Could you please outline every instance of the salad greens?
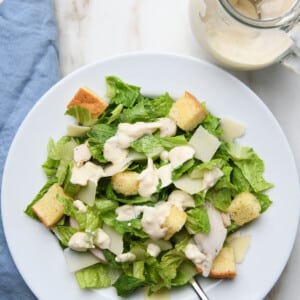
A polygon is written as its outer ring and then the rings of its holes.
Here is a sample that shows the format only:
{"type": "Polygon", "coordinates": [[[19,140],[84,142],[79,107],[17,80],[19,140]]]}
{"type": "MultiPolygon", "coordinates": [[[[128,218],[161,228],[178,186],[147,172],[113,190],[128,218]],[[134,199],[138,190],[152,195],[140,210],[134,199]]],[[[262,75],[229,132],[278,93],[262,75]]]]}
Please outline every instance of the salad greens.
{"type": "MultiPolygon", "coordinates": [[[[73,204],[78,194],[84,187],[76,183],[72,183],[72,170],[75,165],[73,154],[76,147],[86,143],[91,154],[90,161],[97,165],[106,166],[110,163],[103,154],[105,143],[117,133],[119,123],[153,122],[168,116],[174,101],[167,92],[154,98],[142,95],[140,87],[131,85],[114,76],[107,76],[106,80],[107,90],[106,95],[109,99],[109,105],[97,119],[86,109],[76,105],[66,110],[66,114],[75,118],[79,127],[88,127],[77,136],[64,136],[56,142],[50,137],[48,145],[48,156],[42,166],[48,181],[25,210],[26,215],[39,220],[32,208],[47,192],[53,184],[57,184],[63,188],[65,194],[55,198],[64,206],[63,217],[50,230],[56,234],[63,249],[69,247],[69,242],[74,233],[83,232],[92,239],[98,229],[109,227],[113,229],[122,240],[123,253],[134,253],[135,260],[118,261],[116,253],[108,248],[101,249],[104,258],[97,263],[75,271],[75,276],[81,289],[93,289],[113,286],[117,291],[118,295],[127,297],[140,287],[147,286],[150,293],[166,288],[185,285],[197,272],[195,265],[186,256],[184,250],[193,236],[198,233],[209,234],[211,225],[206,207],[207,202],[218,210],[226,213],[234,197],[243,192],[253,193],[261,205],[261,214],[271,205],[271,201],[265,192],[273,186],[263,178],[264,163],[252,148],[239,145],[234,142],[221,141],[222,131],[219,119],[210,112],[200,125],[220,140],[221,144],[211,160],[205,163],[195,158],[189,159],[171,172],[173,182],[184,176],[200,181],[208,170],[220,169],[223,175],[213,186],[192,195],[195,205],[185,209],[186,219],[184,226],[167,241],[161,240],[151,242],[159,246],[159,254],[153,255],[146,249],[151,239],[143,229],[141,214],[127,221],[119,220],[116,210],[121,206],[128,205],[155,207],[159,201],[167,201],[169,194],[176,189],[173,183],[164,187],[160,181],[155,192],[151,196],[131,195],[122,195],[113,188],[110,176],[100,178],[97,182],[94,205],[85,205],[85,210],[81,210],[73,204]]],[[[175,147],[188,145],[193,132],[177,128],[176,136],[161,137],[157,131],[152,134],[143,135],[131,143],[129,150],[136,154],[136,158],[131,160],[127,166],[127,170],[141,173],[147,166],[147,158],[152,158],[156,169],[167,164],[160,157],[161,151],[169,151],[175,147]]],[[[241,227],[232,222],[227,228],[228,233],[241,227]]]]}

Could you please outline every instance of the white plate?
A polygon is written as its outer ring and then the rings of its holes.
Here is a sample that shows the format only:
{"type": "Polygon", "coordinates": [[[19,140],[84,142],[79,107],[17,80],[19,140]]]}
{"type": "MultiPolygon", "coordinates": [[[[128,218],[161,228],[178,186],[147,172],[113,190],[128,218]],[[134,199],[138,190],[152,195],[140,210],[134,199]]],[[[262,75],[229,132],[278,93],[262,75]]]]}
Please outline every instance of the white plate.
{"type": "MultiPolygon", "coordinates": [[[[252,146],[266,163],[265,178],[276,185],[269,193],[274,203],[263,216],[245,230],[252,235],[251,245],[244,263],[238,266],[238,276],[233,280],[213,281],[200,279],[210,299],[244,299],[261,299],[266,295],[278,278],[288,260],[294,241],[298,223],[300,196],[297,175],[292,154],[286,139],[275,118],[259,98],[238,80],[220,69],[196,59],[172,55],[143,53],[127,55],[108,59],[85,67],[66,77],[45,94],[28,115],[19,130],[10,149],[4,171],[2,191],[2,211],[4,230],[12,256],[21,274],[36,296],[41,299],[117,299],[114,289],[108,289],[96,291],[80,291],[73,275],[67,271],[62,252],[53,236],[40,224],[25,215],[23,211],[46,181],[40,166],[46,157],[46,147],[49,137],[56,139],[66,133],[66,124],[71,122],[64,114],[66,105],[79,87],[87,86],[101,95],[105,94],[105,75],[115,75],[127,82],[142,87],[142,94],[160,94],[168,91],[175,99],[186,90],[197,96],[201,101],[206,101],[208,109],[220,117],[227,116],[244,122],[247,127],[246,135],[239,142],[244,145],[252,146]]],[[[171,292],[171,299],[198,299],[190,286],[171,292]]],[[[137,293],[132,299],[144,299],[143,293],[137,293]]]]}

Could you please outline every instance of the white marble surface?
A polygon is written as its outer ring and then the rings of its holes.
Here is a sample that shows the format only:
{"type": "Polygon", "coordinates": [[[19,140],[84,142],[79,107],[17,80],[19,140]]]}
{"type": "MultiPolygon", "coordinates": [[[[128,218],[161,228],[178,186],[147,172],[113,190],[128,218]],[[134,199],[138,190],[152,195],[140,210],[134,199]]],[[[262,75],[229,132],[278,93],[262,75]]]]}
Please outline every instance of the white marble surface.
{"type": "MultiPolygon", "coordinates": [[[[84,65],[112,55],[135,51],[157,51],[183,54],[210,60],[195,39],[191,31],[188,8],[189,0],[54,0],[59,32],[59,45],[62,77],[84,65]]],[[[280,65],[276,65],[259,71],[251,72],[230,72],[235,76],[240,79],[254,91],[267,105],[279,122],[287,137],[295,157],[297,168],[300,171],[300,141],[298,131],[300,127],[300,119],[298,115],[300,111],[300,99],[299,95],[300,77],[280,65]]],[[[298,233],[294,249],[287,265],[282,275],[267,298],[272,300],[287,299],[298,299],[300,292],[300,233],[298,233]]]]}

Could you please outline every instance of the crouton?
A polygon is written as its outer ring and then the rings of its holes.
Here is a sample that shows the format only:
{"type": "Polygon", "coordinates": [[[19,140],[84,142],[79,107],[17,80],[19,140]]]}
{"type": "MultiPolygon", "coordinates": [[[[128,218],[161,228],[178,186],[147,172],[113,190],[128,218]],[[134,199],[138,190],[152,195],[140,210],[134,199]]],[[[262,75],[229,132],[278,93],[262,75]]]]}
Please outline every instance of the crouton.
{"type": "Polygon", "coordinates": [[[136,172],[130,171],[125,171],[116,174],[111,177],[112,188],[118,193],[123,195],[128,196],[138,195],[138,184],[139,186],[138,175],[140,175],[136,172]]]}
{"type": "Polygon", "coordinates": [[[163,228],[167,228],[167,231],[164,237],[164,241],[169,239],[177,232],[181,230],[185,223],[187,218],[187,216],[185,212],[174,205],[171,205],[170,210],[170,212],[162,226],[163,228]]]}
{"type": "Polygon", "coordinates": [[[236,270],[234,254],[232,247],[225,247],[224,246],[214,260],[211,268],[209,276],[215,278],[234,278],[236,275],[236,270]]]}
{"type": "Polygon", "coordinates": [[[228,212],[231,218],[237,225],[241,226],[253,220],[259,216],[261,209],[261,208],[260,204],[256,198],[252,193],[248,192],[244,192],[239,194],[232,200],[232,201],[229,207],[228,208],[228,212]]]}
{"type": "Polygon", "coordinates": [[[87,88],[85,87],[81,87],[77,92],[67,106],[68,109],[74,106],[79,106],[86,109],[90,111],[90,112],[94,117],[98,117],[101,115],[108,105],[106,102],[105,102],[93,92],[87,88]]]}
{"type": "Polygon", "coordinates": [[[185,92],[172,106],[169,113],[169,117],[174,120],[178,127],[186,131],[192,130],[199,124],[204,120],[208,113],[206,109],[200,103],[195,97],[188,92],[185,92]]]}
{"type": "Polygon", "coordinates": [[[62,188],[56,183],[49,188],[49,189],[40,200],[39,200],[33,205],[32,210],[46,227],[51,227],[53,226],[63,217],[64,213],[64,205],[60,201],[56,199],[57,195],[59,194],[65,197],[69,198],[64,192],[62,188]]]}

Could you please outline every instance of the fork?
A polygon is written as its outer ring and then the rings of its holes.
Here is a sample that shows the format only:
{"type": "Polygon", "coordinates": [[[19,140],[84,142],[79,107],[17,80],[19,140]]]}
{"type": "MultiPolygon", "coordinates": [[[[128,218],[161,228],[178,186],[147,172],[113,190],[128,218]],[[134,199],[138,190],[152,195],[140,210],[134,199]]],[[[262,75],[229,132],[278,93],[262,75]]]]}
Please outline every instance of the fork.
{"type": "Polygon", "coordinates": [[[198,282],[195,278],[192,278],[190,281],[190,283],[197,294],[200,300],[209,300],[209,299],[198,282]]]}

